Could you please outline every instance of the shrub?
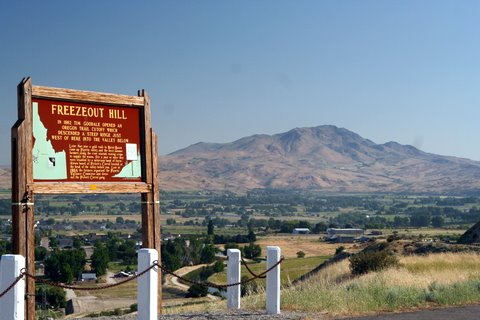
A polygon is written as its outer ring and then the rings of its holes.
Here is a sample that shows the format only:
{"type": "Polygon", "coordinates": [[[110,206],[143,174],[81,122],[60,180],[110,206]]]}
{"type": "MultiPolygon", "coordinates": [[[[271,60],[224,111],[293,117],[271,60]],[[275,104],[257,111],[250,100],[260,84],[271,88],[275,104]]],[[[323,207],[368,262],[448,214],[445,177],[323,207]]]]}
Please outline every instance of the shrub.
{"type": "Polygon", "coordinates": [[[304,253],[306,252],[300,251],[299,250],[296,254],[298,259],[299,258],[304,258],[306,254],[304,253]]]}
{"type": "Polygon", "coordinates": [[[392,267],[398,265],[398,258],[385,249],[381,251],[369,252],[361,252],[349,258],[350,264],[350,269],[353,275],[358,275],[365,274],[372,271],[378,271],[392,267]]]}
{"type": "Polygon", "coordinates": [[[218,273],[224,271],[225,267],[224,263],[221,260],[217,260],[213,266],[213,269],[214,273],[218,273]]]}
{"type": "Polygon", "coordinates": [[[345,247],[344,246],[340,246],[336,248],[335,255],[337,255],[345,251],[345,247]]]}
{"type": "Polygon", "coordinates": [[[244,254],[246,258],[250,259],[254,259],[261,256],[261,251],[262,253],[261,247],[258,245],[253,244],[255,243],[250,243],[249,245],[244,247],[244,254]]]}
{"type": "Polygon", "coordinates": [[[186,297],[192,297],[194,298],[199,297],[203,297],[207,296],[208,292],[208,288],[206,286],[198,284],[193,284],[188,290],[186,297]]]}
{"type": "Polygon", "coordinates": [[[40,285],[35,288],[35,298],[37,303],[44,302],[49,306],[56,309],[61,308],[65,308],[66,304],[66,297],[65,292],[63,289],[56,287],[52,287],[40,285]]]}
{"type": "Polygon", "coordinates": [[[243,275],[241,279],[242,282],[241,287],[241,295],[242,297],[248,295],[257,293],[259,288],[257,282],[256,284],[256,281],[245,282],[248,280],[248,276],[243,275]]]}

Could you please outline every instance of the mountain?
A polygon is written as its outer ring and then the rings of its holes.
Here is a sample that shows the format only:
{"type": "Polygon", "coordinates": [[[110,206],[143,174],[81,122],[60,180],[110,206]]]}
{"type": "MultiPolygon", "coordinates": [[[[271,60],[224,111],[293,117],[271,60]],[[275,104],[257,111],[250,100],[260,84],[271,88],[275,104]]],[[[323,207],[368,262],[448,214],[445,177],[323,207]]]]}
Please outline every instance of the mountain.
{"type": "Polygon", "coordinates": [[[308,189],[335,192],[383,192],[464,195],[480,193],[480,162],[459,158],[426,153],[411,146],[392,142],[377,144],[346,129],[333,126],[320,126],[311,128],[296,128],[284,133],[272,135],[254,135],[229,143],[198,143],[159,158],[160,166],[161,188],[167,190],[220,190],[243,191],[255,188],[275,188],[308,189]]]}

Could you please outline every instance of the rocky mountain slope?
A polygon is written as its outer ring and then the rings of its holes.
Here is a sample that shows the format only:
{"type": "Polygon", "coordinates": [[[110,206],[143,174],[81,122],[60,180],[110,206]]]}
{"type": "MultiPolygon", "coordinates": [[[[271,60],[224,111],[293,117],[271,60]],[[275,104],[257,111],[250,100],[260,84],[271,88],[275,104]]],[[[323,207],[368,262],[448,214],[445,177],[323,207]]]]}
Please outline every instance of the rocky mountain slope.
{"type": "MultiPolygon", "coordinates": [[[[377,144],[346,129],[333,126],[319,126],[311,128],[296,128],[284,133],[272,135],[254,135],[229,143],[198,143],[170,154],[159,158],[161,186],[162,190],[226,190],[240,192],[256,188],[281,188],[317,190],[331,192],[381,192],[461,195],[480,194],[480,162],[459,158],[426,153],[411,146],[390,142],[383,144],[377,144]]],[[[0,167],[0,188],[11,188],[11,175],[10,168],[0,167]]]]}
{"type": "Polygon", "coordinates": [[[230,143],[198,143],[160,158],[161,185],[164,190],[223,190],[242,191],[254,188],[277,188],[312,189],[335,192],[391,192],[400,193],[467,194],[480,193],[480,162],[458,158],[425,153],[411,146],[390,142],[383,144],[377,144],[346,129],[333,126],[320,126],[311,128],[296,128],[287,132],[273,135],[257,135],[246,137],[230,143]]]}

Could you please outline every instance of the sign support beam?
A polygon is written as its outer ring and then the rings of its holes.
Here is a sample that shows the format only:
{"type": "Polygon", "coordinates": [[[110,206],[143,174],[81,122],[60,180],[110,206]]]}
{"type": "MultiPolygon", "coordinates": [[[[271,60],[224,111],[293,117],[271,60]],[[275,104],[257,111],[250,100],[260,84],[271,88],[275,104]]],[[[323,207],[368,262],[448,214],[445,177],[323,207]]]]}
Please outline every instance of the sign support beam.
{"type": "MultiPolygon", "coordinates": [[[[12,231],[13,253],[24,256],[26,260],[26,268],[28,272],[35,274],[34,237],[34,221],[33,194],[30,189],[33,182],[33,173],[31,163],[32,159],[31,125],[32,127],[31,102],[32,84],[30,78],[25,78],[18,86],[18,120],[12,128],[12,231]]],[[[35,281],[29,277],[26,281],[26,291],[25,318],[28,320],[35,320],[35,281]]]]}
{"type": "MultiPolygon", "coordinates": [[[[11,129],[12,167],[12,231],[13,253],[25,256],[27,272],[35,275],[35,265],[34,194],[85,194],[108,193],[134,193],[141,194],[142,206],[142,235],[143,247],[161,251],[157,136],[151,127],[150,110],[150,99],[145,90],[138,91],[138,96],[132,96],[36,86],[32,86],[31,78],[25,78],[18,86],[18,120],[11,129]],[[35,133],[42,139],[36,139],[35,133]]],[[[26,292],[25,315],[27,320],[35,320],[35,280],[28,276],[26,283],[26,292]]],[[[158,312],[162,312],[161,275],[158,279],[158,312]]]]}

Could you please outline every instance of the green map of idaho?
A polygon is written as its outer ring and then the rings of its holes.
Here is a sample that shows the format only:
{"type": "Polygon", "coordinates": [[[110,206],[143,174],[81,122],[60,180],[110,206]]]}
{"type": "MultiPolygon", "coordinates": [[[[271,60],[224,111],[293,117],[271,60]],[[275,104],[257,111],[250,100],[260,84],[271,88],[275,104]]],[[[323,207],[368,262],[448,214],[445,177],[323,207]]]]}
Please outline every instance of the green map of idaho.
{"type": "Polygon", "coordinates": [[[33,147],[33,180],[58,180],[67,179],[66,151],[56,152],[47,137],[47,130],[40,119],[38,111],[38,103],[33,101],[33,135],[35,139],[33,147]]]}

